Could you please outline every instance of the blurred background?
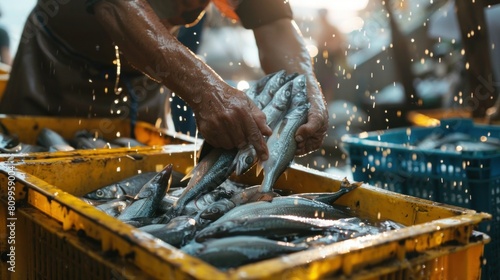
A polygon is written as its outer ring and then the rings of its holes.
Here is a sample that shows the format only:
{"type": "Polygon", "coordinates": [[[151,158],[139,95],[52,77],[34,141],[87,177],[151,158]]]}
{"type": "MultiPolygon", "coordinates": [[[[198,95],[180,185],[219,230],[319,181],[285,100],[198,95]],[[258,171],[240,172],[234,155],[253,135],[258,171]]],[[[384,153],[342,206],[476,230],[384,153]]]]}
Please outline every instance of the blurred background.
{"type": "MultiPolygon", "coordinates": [[[[297,162],[316,169],[344,173],[346,156],[339,146],[341,135],[406,126],[412,124],[411,113],[419,110],[436,109],[467,109],[468,103],[465,94],[467,86],[466,71],[469,67],[462,42],[454,1],[438,0],[375,1],[361,0],[290,0],[298,27],[303,34],[315,63],[316,73],[328,102],[330,117],[330,130],[322,149],[305,157],[297,158],[297,162]]],[[[250,82],[262,77],[252,31],[244,29],[236,22],[221,18],[215,8],[210,7],[203,21],[191,32],[196,33],[197,54],[227,81],[234,86],[243,88],[250,82]]],[[[37,1],[32,0],[14,1],[0,0],[1,14],[0,23],[10,34],[11,55],[15,55],[26,16],[37,1]]],[[[485,11],[490,43],[486,46],[491,52],[494,76],[484,78],[495,93],[500,83],[497,48],[499,8],[495,6],[486,6],[485,11]]],[[[186,28],[185,32],[189,34],[191,28],[186,28]]]]}

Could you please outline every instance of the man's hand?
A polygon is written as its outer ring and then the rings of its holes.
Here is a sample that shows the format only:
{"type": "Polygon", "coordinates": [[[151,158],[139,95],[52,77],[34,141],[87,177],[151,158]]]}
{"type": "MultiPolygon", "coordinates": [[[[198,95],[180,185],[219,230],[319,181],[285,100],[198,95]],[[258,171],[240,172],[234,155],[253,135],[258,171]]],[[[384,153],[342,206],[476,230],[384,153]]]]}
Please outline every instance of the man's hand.
{"type": "Polygon", "coordinates": [[[304,74],[306,77],[308,102],[312,105],[309,110],[307,122],[298,129],[295,138],[297,142],[297,155],[304,155],[320,148],[325,138],[328,127],[328,114],[326,102],[314,73],[310,56],[300,33],[294,22],[288,19],[281,19],[254,29],[254,33],[259,51],[261,66],[266,73],[271,73],[283,69],[290,73],[295,73],[304,74]]]}
{"type": "Polygon", "coordinates": [[[308,100],[311,105],[308,115],[307,123],[299,127],[295,136],[295,140],[297,141],[297,146],[296,155],[304,155],[320,148],[325,138],[328,127],[328,113],[325,100],[315,79],[311,82],[308,78],[308,100]]]}
{"type": "Polygon", "coordinates": [[[266,124],[266,117],[243,92],[226,85],[224,89],[217,92],[213,92],[202,97],[202,101],[194,108],[197,125],[200,132],[204,139],[213,146],[227,149],[238,148],[242,148],[249,144],[254,147],[261,161],[267,160],[269,153],[263,135],[270,136],[272,131],[266,124]]]}

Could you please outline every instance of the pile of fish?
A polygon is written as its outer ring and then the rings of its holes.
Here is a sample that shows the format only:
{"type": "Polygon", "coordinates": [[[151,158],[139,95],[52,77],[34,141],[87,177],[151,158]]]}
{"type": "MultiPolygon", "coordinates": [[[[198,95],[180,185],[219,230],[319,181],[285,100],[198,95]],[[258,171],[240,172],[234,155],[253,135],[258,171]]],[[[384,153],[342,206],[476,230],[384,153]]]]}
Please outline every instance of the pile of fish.
{"type": "Polygon", "coordinates": [[[443,151],[454,151],[459,152],[466,151],[470,152],[493,151],[500,151],[500,139],[493,137],[481,137],[481,139],[477,139],[473,136],[467,133],[461,132],[443,133],[438,132],[434,133],[431,133],[416,143],[416,146],[423,149],[437,149],[443,151]]]}
{"type": "Polygon", "coordinates": [[[360,183],[351,183],[344,178],[339,191],[331,193],[305,193],[293,194],[277,189],[273,191],[271,201],[256,200],[260,185],[252,186],[234,182],[229,178],[214,189],[190,200],[180,210],[175,205],[181,199],[187,188],[181,179],[185,176],[173,170],[170,163],[161,172],[148,172],[136,175],[86,194],[82,199],[106,213],[163,241],[222,270],[233,268],[242,265],[361,236],[375,234],[404,226],[388,220],[373,222],[356,216],[354,212],[345,207],[333,204],[339,197],[358,187],[360,183]]]}
{"type": "Polygon", "coordinates": [[[345,178],[338,193],[311,193],[291,194],[274,188],[275,182],[288,167],[293,160],[296,148],[294,135],[298,127],[306,121],[309,104],[307,100],[305,76],[295,74],[287,75],[284,70],[264,77],[248,89],[246,93],[264,113],[274,133],[266,140],[270,153],[268,160],[259,164],[264,173],[262,184],[253,186],[237,183],[229,178],[234,173],[238,176],[246,172],[257,163],[255,151],[251,146],[232,150],[216,149],[204,144],[199,157],[199,161],[188,175],[173,171],[171,163],[158,173],[152,172],[142,173],[85,195],[82,199],[110,215],[194,256],[223,270],[254,262],[351,238],[404,227],[391,221],[373,222],[358,217],[349,209],[334,204],[336,199],[360,185],[350,183],[345,178]]]}
{"type": "Polygon", "coordinates": [[[9,133],[5,127],[1,126],[0,137],[0,153],[24,153],[43,152],[66,151],[70,151],[80,149],[92,149],[107,148],[128,147],[145,146],[145,144],[141,143],[134,139],[125,137],[121,137],[108,141],[99,136],[95,135],[89,131],[85,130],[77,131],[72,139],[67,140],[55,131],[48,128],[43,128],[38,135],[36,142],[34,145],[21,142],[17,135],[9,133]]]}

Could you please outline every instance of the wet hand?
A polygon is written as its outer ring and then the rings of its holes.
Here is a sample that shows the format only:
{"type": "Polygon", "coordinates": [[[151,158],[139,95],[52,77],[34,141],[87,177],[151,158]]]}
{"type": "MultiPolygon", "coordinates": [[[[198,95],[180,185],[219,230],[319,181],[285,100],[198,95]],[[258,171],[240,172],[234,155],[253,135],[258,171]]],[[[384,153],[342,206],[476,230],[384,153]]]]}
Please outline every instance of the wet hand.
{"type": "Polygon", "coordinates": [[[310,110],[309,108],[307,123],[299,127],[295,135],[295,139],[297,143],[296,156],[304,155],[312,152],[320,148],[325,139],[328,127],[328,114],[326,102],[319,88],[308,81],[308,99],[311,105],[310,110]]]}
{"type": "Polygon", "coordinates": [[[253,145],[256,151],[258,156],[262,161],[267,160],[269,154],[266,143],[263,136],[267,136],[271,135],[272,131],[267,125],[265,116],[244,93],[227,85],[223,90],[204,96],[200,105],[195,111],[195,116],[198,128],[205,140],[213,146],[227,149],[242,148],[249,144],[253,145]]]}

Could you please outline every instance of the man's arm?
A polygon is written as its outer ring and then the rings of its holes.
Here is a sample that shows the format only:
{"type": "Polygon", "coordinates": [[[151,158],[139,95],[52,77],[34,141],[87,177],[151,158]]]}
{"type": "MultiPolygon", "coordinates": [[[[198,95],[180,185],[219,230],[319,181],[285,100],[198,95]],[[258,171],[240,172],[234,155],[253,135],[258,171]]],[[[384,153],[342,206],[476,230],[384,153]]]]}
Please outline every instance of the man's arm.
{"type": "Polygon", "coordinates": [[[296,139],[298,146],[297,151],[297,155],[302,155],[313,151],[319,148],[322,144],[328,128],[328,114],[325,99],[315,76],[310,55],[307,50],[301,34],[294,22],[286,17],[272,22],[254,29],[254,33],[259,52],[262,69],[267,73],[275,72],[284,69],[289,73],[295,73],[306,74],[308,99],[311,104],[307,123],[301,126],[296,133],[296,139]]]}
{"type": "Polygon", "coordinates": [[[270,135],[272,131],[266,124],[265,116],[244,93],[228,85],[208,66],[173,36],[154,12],[146,0],[103,0],[96,3],[93,8],[97,19],[119,47],[126,59],[142,72],[165,85],[186,101],[192,108],[195,113],[198,128],[205,140],[214,146],[228,149],[252,144],[263,161],[268,158],[268,151],[262,134],[270,135]]]}

